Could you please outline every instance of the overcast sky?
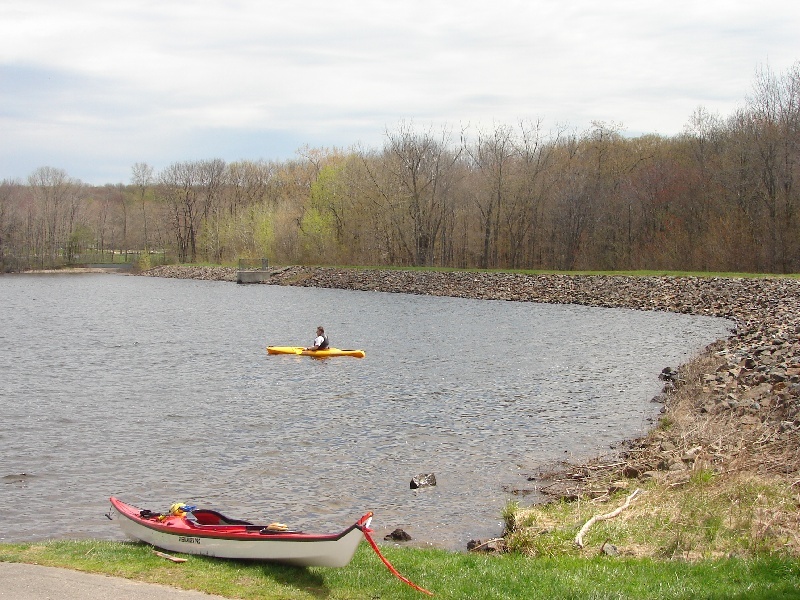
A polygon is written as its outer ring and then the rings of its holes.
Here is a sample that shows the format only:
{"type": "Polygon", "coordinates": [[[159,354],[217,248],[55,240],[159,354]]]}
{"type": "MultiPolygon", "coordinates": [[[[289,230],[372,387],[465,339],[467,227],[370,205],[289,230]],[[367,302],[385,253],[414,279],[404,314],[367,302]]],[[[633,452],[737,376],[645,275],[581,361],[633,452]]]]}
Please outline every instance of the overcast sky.
{"type": "Polygon", "coordinates": [[[0,7],[0,179],[24,179],[40,166],[63,168],[70,176],[92,184],[129,182],[133,163],[146,162],[158,170],[174,162],[214,158],[283,160],[296,157],[300,147],[382,148],[386,130],[396,130],[401,122],[411,122],[419,129],[469,126],[471,131],[541,119],[547,130],[563,124],[581,133],[595,121],[620,124],[627,135],[680,133],[698,106],[725,118],[746,101],[759,68],[767,67],[779,75],[800,59],[800,3],[795,0],[639,0],[401,1],[361,0],[2,0],[0,7]]]}

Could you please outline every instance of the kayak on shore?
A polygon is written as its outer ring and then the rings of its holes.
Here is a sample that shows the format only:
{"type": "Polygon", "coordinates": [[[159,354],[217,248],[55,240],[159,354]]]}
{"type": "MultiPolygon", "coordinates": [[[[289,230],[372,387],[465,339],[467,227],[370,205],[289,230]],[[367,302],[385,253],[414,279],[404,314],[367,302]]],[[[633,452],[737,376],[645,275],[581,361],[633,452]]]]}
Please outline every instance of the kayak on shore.
{"type": "Polygon", "coordinates": [[[301,566],[343,567],[350,562],[365,532],[369,533],[369,525],[373,514],[369,512],[341,532],[333,534],[312,534],[292,530],[280,523],[260,525],[227,517],[216,511],[187,506],[179,503],[172,506],[169,512],[163,514],[141,509],[111,496],[110,500],[117,520],[126,536],[166,550],[222,558],[270,561],[301,566]]]}
{"type": "Polygon", "coordinates": [[[268,346],[267,349],[268,354],[275,355],[287,354],[290,355],[300,355],[309,356],[317,358],[323,358],[341,356],[347,356],[359,358],[365,358],[365,350],[342,349],[330,347],[322,350],[308,350],[303,347],[281,346],[268,346]]]}
{"type": "MultiPolygon", "coordinates": [[[[400,574],[383,555],[371,535],[372,512],[368,512],[341,532],[329,534],[313,534],[291,529],[285,524],[275,522],[265,525],[255,524],[248,521],[230,518],[215,510],[175,503],[164,513],[139,508],[111,496],[110,500],[112,508],[106,516],[111,520],[117,520],[122,530],[128,537],[165,550],[196,555],[230,559],[275,562],[303,567],[344,567],[350,563],[362,539],[366,540],[377,555],[393,575],[411,587],[428,595],[434,595],[400,574]]],[[[177,562],[185,562],[184,558],[161,554],[162,557],[177,562]]]]}

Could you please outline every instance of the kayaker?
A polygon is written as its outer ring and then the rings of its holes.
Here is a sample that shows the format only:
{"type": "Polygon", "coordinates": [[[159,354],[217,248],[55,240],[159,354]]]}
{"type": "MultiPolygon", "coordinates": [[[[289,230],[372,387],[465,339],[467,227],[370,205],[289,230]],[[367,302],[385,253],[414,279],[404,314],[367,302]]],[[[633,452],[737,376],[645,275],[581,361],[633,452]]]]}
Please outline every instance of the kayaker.
{"type": "Polygon", "coordinates": [[[329,345],[328,339],[325,334],[323,326],[318,326],[316,332],[316,337],[314,341],[314,345],[311,347],[307,347],[306,350],[314,350],[312,351],[328,349],[329,345]]]}

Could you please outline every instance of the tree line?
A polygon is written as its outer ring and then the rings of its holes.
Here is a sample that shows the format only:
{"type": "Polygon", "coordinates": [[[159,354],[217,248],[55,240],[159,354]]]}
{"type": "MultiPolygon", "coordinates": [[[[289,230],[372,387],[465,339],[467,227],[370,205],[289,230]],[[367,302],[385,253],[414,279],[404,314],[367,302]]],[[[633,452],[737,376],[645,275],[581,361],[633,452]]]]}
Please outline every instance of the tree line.
{"type": "Polygon", "coordinates": [[[40,167],[24,181],[0,181],[0,269],[7,270],[80,262],[82,257],[122,253],[159,252],[166,261],[227,263],[242,258],[268,257],[275,264],[385,265],[499,269],[728,271],[786,273],[800,271],[800,230],[798,220],[798,191],[794,184],[800,162],[800,61],[782,74],[761,67],[742,107],[726,119],[697,108],[680,135],[625,137],[621,125],[597,122],[581,133],[564,127],[544,132],[541,122],[527,121],[479,130],[420,129],[406,122],[387,132],[381,149],[304,149],[291,161],[243,161],[227,163],[220,159],[177,162],[159,171],[145,163],[134,164],[128,184],[89,186],[54,167],[40,167]]]}

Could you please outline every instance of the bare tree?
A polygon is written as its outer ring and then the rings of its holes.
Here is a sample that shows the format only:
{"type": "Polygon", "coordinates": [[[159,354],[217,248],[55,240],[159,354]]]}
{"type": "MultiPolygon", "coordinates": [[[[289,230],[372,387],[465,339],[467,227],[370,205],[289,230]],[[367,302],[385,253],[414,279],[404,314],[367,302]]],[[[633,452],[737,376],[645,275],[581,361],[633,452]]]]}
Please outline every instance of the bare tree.
{"type": "Polygon", "coordinates": [[[497,267],[499,259],[498,239],[500,234],[501,213],[509,191],[511,174],[514,161],[517,156],[517,149],[514,142],[512,128],[504,125],[497,125],[491,132],[479,132],[475,145],[468,148],[468,154],[474,167],[474,175],[478,182],[475,194],[475,200],[482,232],[482,246],[479,267],[484,268],[497,267]]]}
{"type": "MultiPolygon", "coordinates": [[[[40,208],[44,237],[44,251],[50,264],[55,264],[62,248],[66,247],[81,202],[80,189],[81,185],[79,181],[71,179],[64,170],[51,167],[41,167],[33,172],[28,178],[28,182],[33,192],[34,198],[40,208]]],[[[40,258],[44,261],[45,255],[40,258]]]]}
{"type": "Polygon", "coordinates": [[[515,268],[523,268],[526,254],[528,264],[541,265],[540,240],[542,236],[543,210],[547,198],[551,192],[554,180],[552,169],[556,147],[563,132],[558,129],[553,136],[544,136],[541,131],[541,121],[529,123],[519,123],[520,134],[514,141],[517,157],[517,162],[513,182],[512,193],[504,213],[504,229],[508,238],[508,266],[515,268]]]}
{"type": "Polygon", "coordinates": [[[215,262],[221,262],[222,256],[220,241],[221,212],[222,202],[222,192],[226,170],[225,162],[220,159],[197,162],[197,170],[199,178],[199,183],[202,193],[202,212],[201,219],[204,242],[203,253],[209,259],[215,262]]]}
{"type": "Polygon", "coordinates": [[[198,185],[200,180],[197,163],[174,163],[161,172],[159,176],[160,190],[170,210],[170,215],[177,248],[178,260],[182,262],[195,262],[197,254],[197,240],[200,211],[198,185]]]}
{"type": "Polygon", "coordinates": [[[753,94],[749,100],[753,136],[758,150],[757,156],[760,173],[760,198],[766,207],[774,243],[769,246],[774,250],[771,257],[773,268],[782,272],[789,272],[796,259],[796,244],[790,235],[796,228],[798,197],[794,183],[800,158],[798,154],[800,147],[800,62],[797,62],[781,79],[768,68],[763,68],[757,73],[753,94]]]}
{"type": "Polygon", "coordinates": [[[414,130],[412,125],[403,123],[397,133],[386,132],[387,142],[381,155],[380,177],[372,170],[372,179],[378,190],[380,202],[392,224],[393,233],[409,263],[416,266],[434,264],[436,244],[445,222],[454,167],[461,154],[461,149],[453,151],[447,147],[451,132],[445,127],[438,138],[430,131],[419,133],[414,130]]]}
{"type": "Polygon", "coordinates": [[[20,196],[23,190],[21,184],[8,180],[2,180],[0,184],[0,272],[19,269],[22,265],[22,256],[24,252],[24,224],[18,209],[20,202],[20,196]]]}
{"type": "Polygon", "coordinates": [[[149,252],[148,234],[147,227],[147,194],[153,182],[153,168],[146,163],[135,163],[132,168],[131,184],[134,186],[139,204],[141,208],[142,214],[143,237],[144,251],[149,252]]]}

